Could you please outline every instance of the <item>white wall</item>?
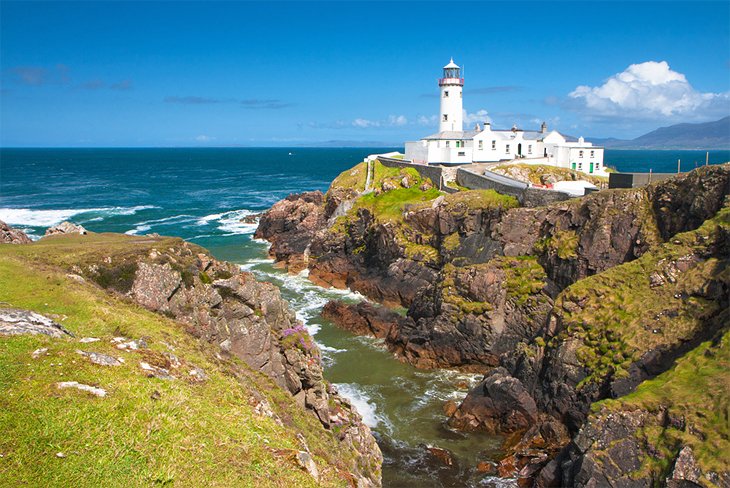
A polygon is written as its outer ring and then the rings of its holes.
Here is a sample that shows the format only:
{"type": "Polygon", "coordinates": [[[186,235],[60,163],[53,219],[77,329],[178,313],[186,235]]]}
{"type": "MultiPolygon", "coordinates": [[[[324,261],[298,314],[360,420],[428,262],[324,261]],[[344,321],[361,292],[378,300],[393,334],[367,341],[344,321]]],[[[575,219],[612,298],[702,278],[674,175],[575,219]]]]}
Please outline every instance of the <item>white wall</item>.
{"type": "Polygon", "coordinates": [[[462,86],[455,84],[447,84],[440,87],[440,104],[439,127],[439,132],[448,131],[463,131],[463,111],[462,86]],[[448,120],[443,120],[446,114],[448,120]]]}

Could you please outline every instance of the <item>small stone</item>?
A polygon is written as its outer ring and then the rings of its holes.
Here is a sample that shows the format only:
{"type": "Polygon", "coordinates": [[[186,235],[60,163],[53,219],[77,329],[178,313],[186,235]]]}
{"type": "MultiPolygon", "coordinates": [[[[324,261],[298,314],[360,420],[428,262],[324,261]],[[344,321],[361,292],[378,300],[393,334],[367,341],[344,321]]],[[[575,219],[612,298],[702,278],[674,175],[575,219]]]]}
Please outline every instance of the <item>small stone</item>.
{"type": "Polygon", "coordinates": [[[71,222],[66,221],[61,223],[46,230],[45,236],[55,235],[62,234],[76,234],[87,235],[87,230],[83,226],[71,223],[71,222]]]}
{"type": "Polygon", "coordinates": [[[158,390],[154,390],[150,396],[151,399],[154,400],[159,400],[161,397],[161,395],[159,391],[158,390]]]}
{"type": "Polygon", "coordinates": [[[299,465],[304,469],[318,482],[319,480],[319,475],[317,467],[315,463],[310,454],[304,451],[298,451],[296,455],[296,459],[299,465]]]}
{"type": "Polygon", "coordinates": [[[75,381],[70,381],[68,382],[60,382],[56,384],[56,387],[60,389],[73,388],[83,391],[88,392],[98,397],[104,397],[108,394],[104,389],[84,384],[79,383],[75,381]]]}
{"type": "Polygon", "coordinates": [[[62,452],[57,452],[56,455],[57,458],[64,458],[67,456],[62,452]]]}
{"type": "Polygon", "coordinates": [[[76,350],[76,353],[84,356],[88,358],[94,364],[105,366],[119,366],[125,361],[121,358],[116,358],[112,356],[95,352],[88,352],[80,350],[76,350]]]}
{"type": "Polygon", "coordinates": [[[82,338],[78,341],[81,343],[89,343],[96,342],[100,340],[99,338],[89,337],[84,337],[86,338],[82,338]]]}
{"type": "Polygon", "coordinates": [[[33,359],[37,359],[42,355],[48,352],[48,348],[40,348],[36,350],[31,354],[31,355],[33,359]]]}
{"type": "Polygon", "coordinates": [[[478,472],[490,475],[496,474],[497,470],[497,466],[492,462],[487,461],[483,461],[478,463],[476,468],[478,472]]]}

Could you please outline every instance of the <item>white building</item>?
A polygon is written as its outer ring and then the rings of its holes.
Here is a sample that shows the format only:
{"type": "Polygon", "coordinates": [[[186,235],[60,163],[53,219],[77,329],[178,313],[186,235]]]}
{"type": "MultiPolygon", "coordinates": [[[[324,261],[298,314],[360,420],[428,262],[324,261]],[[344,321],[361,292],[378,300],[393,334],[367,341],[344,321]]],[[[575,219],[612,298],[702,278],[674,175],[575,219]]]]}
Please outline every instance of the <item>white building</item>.
{"type": "Polygon", "coordinates": [[[603,160],[604,149],[585,141],[582,137],[577,139],[566,136],[554,130],[549,131],[544,121],[539,130],[527,131],[514,126],[508,130],[493,129],[488,121],[481,126],[477,124],[473,130],[463,131],[463,88],[464,80],[461,76],[460,67],[452,61],[443,68],[443,77],[439,80],[440,96],[439,132],[414,142],[405,142],[406,158],[414,162],[428,164],[456,165],[475,163],[514,163],[543,164],[580,171],[591,174],[606,175],[603,160]]]}

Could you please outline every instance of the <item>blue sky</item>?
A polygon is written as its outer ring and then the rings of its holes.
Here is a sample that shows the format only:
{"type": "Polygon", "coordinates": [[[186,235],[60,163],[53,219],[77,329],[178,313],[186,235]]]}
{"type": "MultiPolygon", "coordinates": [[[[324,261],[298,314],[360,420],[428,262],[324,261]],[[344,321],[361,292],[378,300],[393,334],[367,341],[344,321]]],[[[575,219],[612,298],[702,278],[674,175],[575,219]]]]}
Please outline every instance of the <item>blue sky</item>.
{"type": "Polygon", "coordinates": [[[2,83],[0,142],[3,146],[163,146],[303,145],[329,141],[377,141],[396,143],[436,132],[438,107],[436,78],[451,56],[465,68],[464,104],[468,121],[491,120],[496,127],[537,127],[541,120],[570,135],[632,138],[655,128],[683,121],[709,121],[730,114],[730,2],[508,2],[386,2],[370,3],[348,2],[217,2],[101,2],[1,2],[0,7],[0,79],[2,83]]]}

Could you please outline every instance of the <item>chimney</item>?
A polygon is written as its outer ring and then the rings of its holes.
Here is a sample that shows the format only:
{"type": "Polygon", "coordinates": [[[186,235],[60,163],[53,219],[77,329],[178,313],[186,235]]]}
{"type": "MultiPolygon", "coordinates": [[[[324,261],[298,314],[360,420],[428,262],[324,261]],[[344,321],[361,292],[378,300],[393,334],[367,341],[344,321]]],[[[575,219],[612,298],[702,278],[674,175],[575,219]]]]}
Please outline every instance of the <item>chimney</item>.
{"type": "Polygon", "coordinates": [[[546,122],[543,121],[540,127],[540,132],[543,133],[543,134],[547,132],[547,126],[546,122]]]}

